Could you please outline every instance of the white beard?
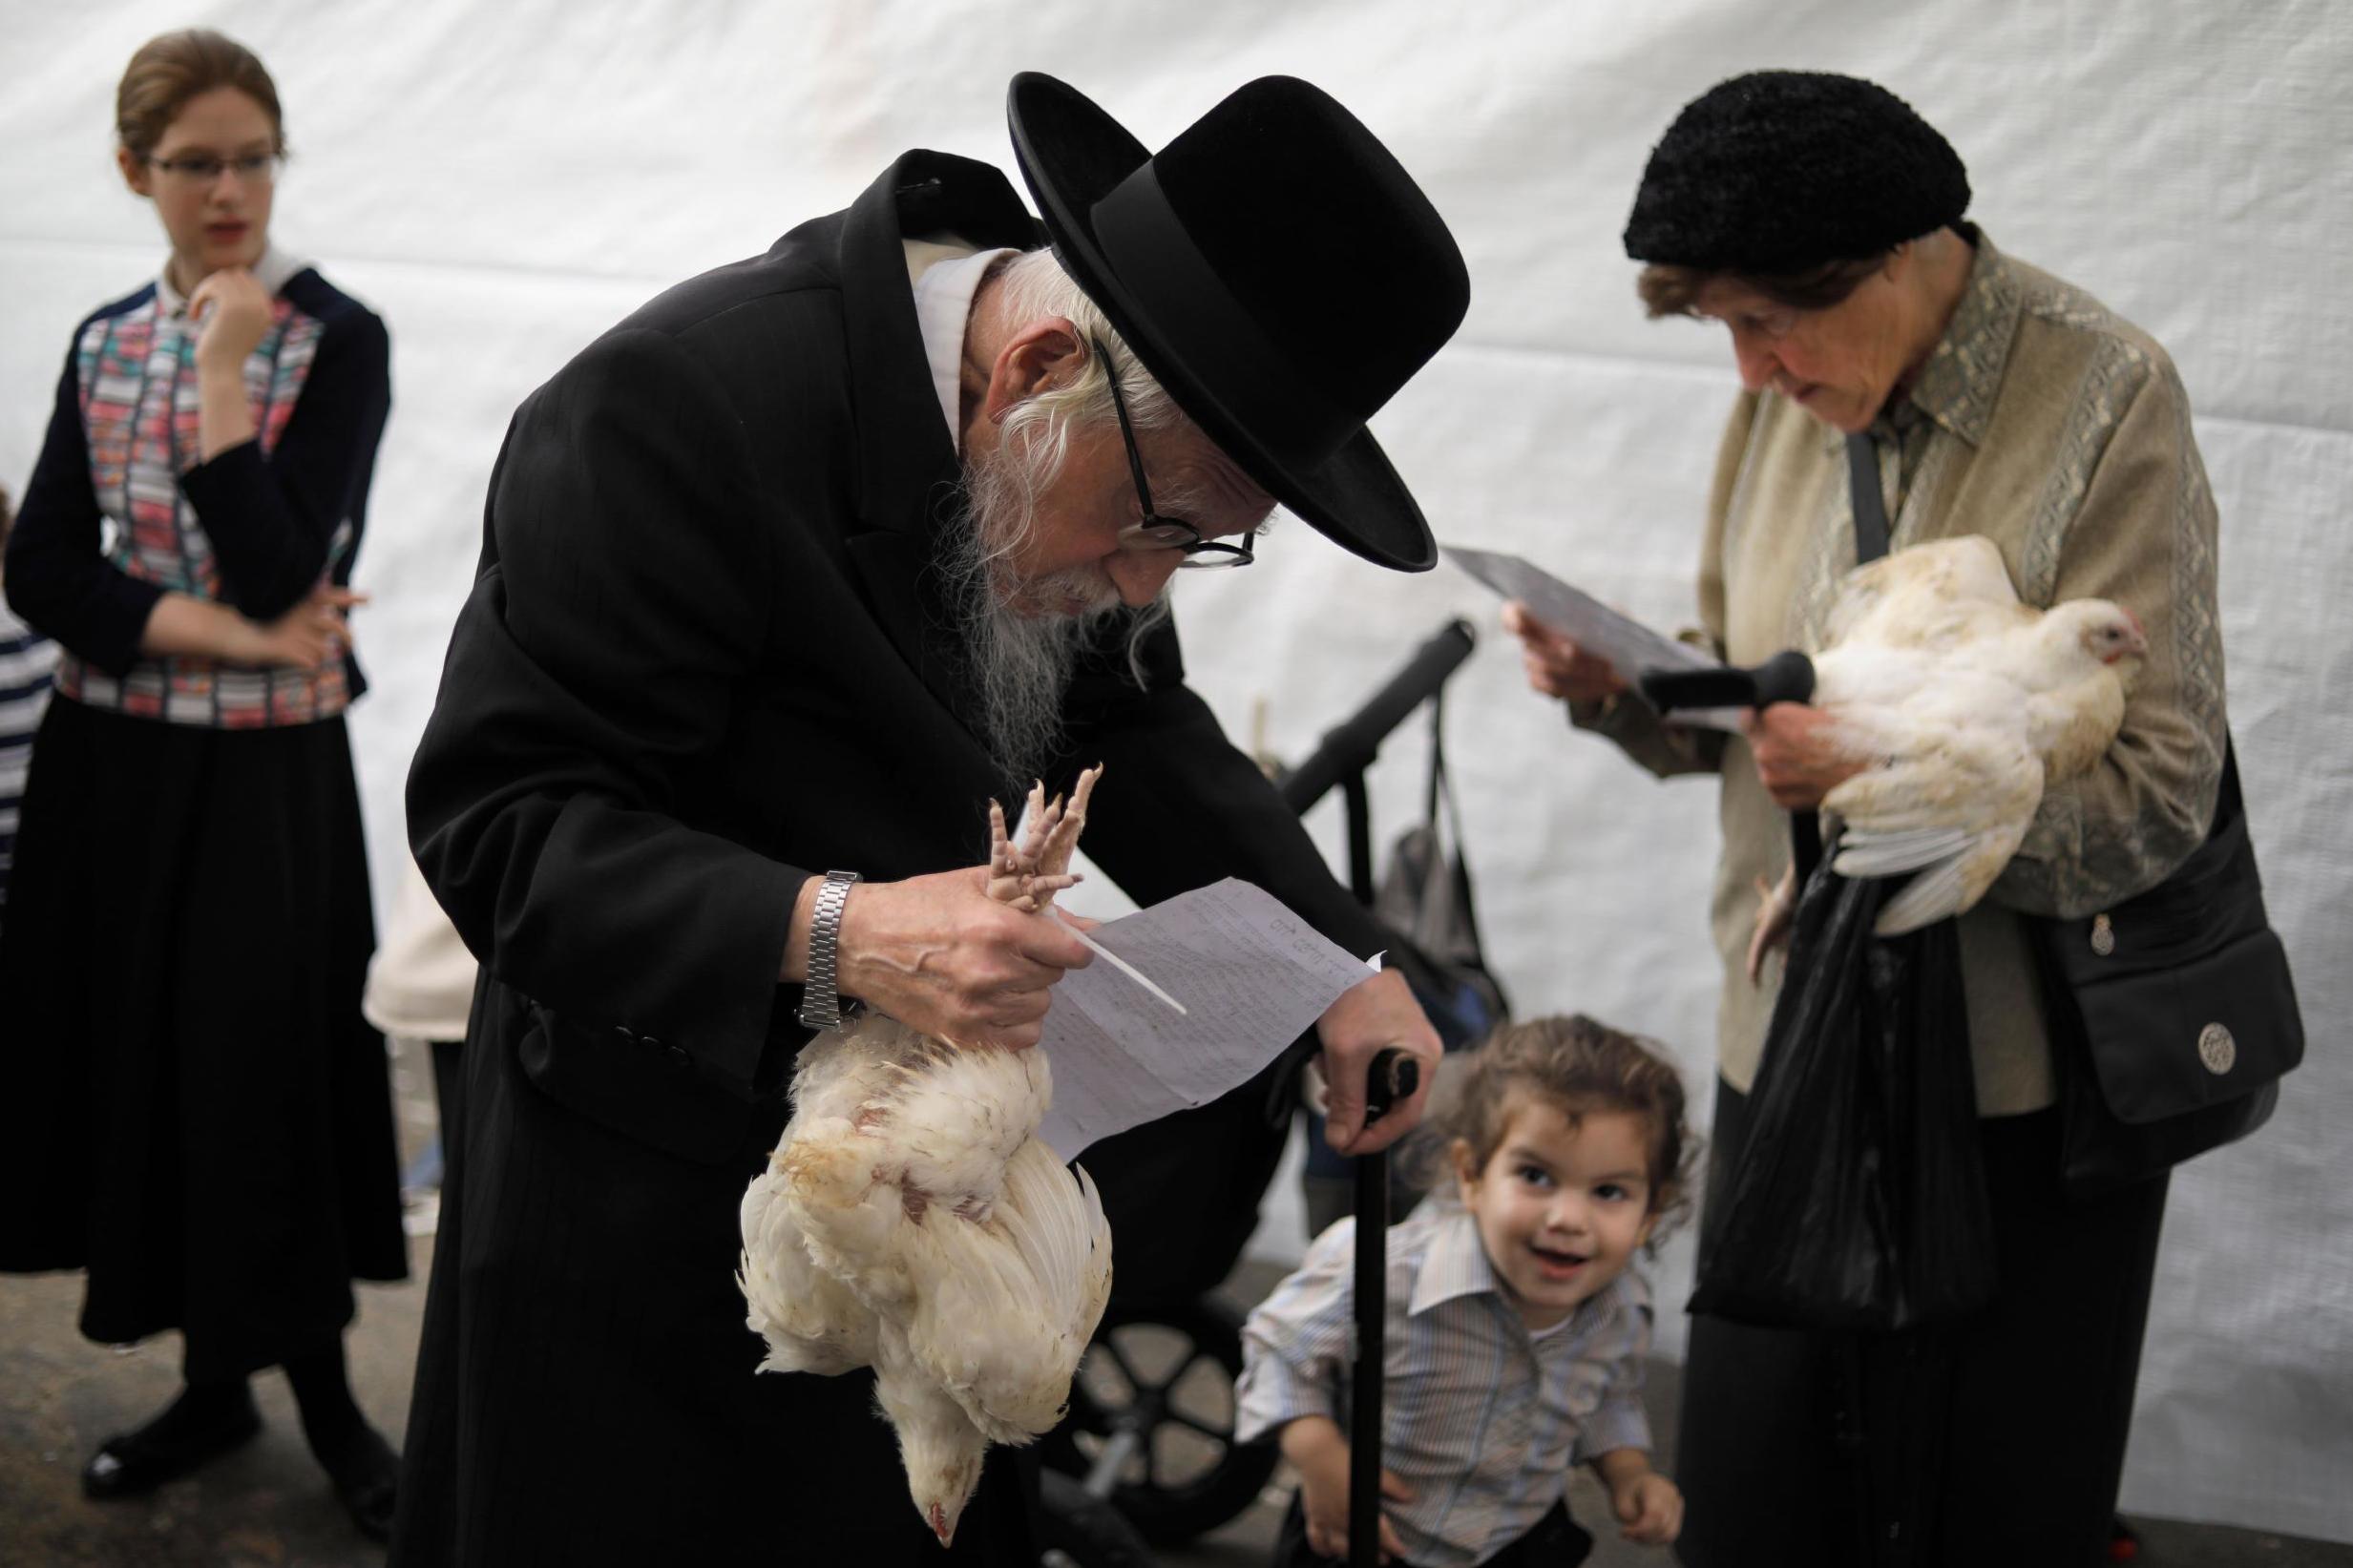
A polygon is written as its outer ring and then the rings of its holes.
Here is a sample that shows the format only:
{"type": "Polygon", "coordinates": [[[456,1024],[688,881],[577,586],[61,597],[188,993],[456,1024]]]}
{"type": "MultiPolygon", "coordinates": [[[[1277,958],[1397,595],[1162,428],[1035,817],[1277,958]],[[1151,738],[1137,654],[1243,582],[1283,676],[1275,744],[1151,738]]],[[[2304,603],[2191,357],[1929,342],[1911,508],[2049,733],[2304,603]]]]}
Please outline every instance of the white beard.
{"type": "Polygon", "coordinates": [[[1040,777],[1062,740],[1062,702],[1078,655],[1122,604],[1117,587],[1100,565],[1080,566],[1024,581],[1012,577],[1009,556],[1036,525],[1036,498],[1050,479],[1039,471],[1042,444],[1011,439],[965,472],[966,511],[942,544],[939,566],[948,583],[969,679],[981,705],[981,733],[994,760],[1008,780],[1040,777]]]}

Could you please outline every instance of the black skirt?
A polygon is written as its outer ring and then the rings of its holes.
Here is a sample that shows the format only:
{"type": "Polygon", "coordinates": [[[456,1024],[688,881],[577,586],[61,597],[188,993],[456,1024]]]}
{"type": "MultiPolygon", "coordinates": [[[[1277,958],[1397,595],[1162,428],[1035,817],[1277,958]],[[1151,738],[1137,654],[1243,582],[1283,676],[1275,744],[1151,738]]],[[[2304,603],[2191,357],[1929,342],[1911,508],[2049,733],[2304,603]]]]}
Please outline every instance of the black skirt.
{"type": "Polygon", "coordinates": [[[0,961],[0,1270],[87,1269],[82,1332],[108,1344],[182,1329],[190,1379],[232,1377],[329,1346],[354,1314],[351,1279],[401,1280],[407,1273],[388,1067],[382,1040],[358,1011],[373,931],[357,795],[343,721],[235,732],[128,718],[62,699],[52,701],[35,744],[0,961]]]}

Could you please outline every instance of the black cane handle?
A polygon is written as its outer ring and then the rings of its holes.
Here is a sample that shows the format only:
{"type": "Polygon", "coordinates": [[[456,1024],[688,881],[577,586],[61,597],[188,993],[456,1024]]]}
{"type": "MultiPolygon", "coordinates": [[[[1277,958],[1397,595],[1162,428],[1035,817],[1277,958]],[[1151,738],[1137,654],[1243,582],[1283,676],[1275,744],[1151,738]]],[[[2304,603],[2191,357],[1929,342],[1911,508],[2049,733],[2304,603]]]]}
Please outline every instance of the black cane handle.
{"type": "Polygon", "coordinates": [[[1369,1067],[1364,1122],[1368,1127],[1384,1115],[1398,1101],[1410,1098],[1418,1087],[1419,1069],[1418,1060],[1400,1048],[1386,1047],[1376,1054],[1369,1067]]]}

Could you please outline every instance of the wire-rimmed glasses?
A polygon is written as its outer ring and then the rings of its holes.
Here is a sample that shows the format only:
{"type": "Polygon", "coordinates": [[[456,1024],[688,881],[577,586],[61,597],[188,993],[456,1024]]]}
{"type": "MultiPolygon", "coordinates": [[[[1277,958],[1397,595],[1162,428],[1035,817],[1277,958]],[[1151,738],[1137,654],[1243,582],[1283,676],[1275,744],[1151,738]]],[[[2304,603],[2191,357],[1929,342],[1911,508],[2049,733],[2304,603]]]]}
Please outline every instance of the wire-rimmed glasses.
{"type": "Polygon", "coordinates": [[[194,154],[167,158],[149,157],[146,161],[171,180],[191,188],[210,188],[224,172],[234,172],[242,183],[259,185],[273,182],[282,157],[276,152],[251,153],[226,158],[211,154],[194,154]]]}
{"type": "Polygon", "coordinates": [[[1245,533],[1239,545],[1207,538],[1189,523],[1155,513],[1146,478],[1120,387],[1119,376],[1101,340],[1095,339],[1091,345],[1104,367],[1142,515],[1140,521],[1122,529],[1117,538],[1123,548],[1136,550],[1173,549],[1183,553],[1180,569],[1231,569],[1251,563],[1254,533],[1245,533]]]}

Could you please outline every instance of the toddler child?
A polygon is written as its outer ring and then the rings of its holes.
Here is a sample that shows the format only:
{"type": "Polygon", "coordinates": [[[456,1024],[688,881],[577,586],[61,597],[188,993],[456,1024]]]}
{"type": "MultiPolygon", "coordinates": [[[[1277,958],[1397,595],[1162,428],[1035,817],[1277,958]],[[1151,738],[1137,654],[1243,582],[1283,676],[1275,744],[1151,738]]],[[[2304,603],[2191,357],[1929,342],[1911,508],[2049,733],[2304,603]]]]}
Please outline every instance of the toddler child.
{"type": "MultiPolygon", "coordinates": [[[[1584,1560],[1592,1539],[1567,1516],[1565,1487],[1573,1463],[1593,1465],[1628,1540],[1665,1544],[1679,1533],[1683,1499],[1671,1481],[1651,1469],[1641,1387],[1652,1314],[1646,1286],[1629,1268],[1636,1252],[1685,1208],[1691,1147],[1677,1071],[1654,1046],[1580,1015],[1505,1026],[1469,1056],[1451,1059],[1418,1153],[1439,1176],[1431,1199],[1388,1235],[1381,1540],[1383,1559],[1421,1568],[1562,1567],[1584,1560]]],[[[1274,1434],[1302,1479],[1276,1552],[1276,1568],[1300,1568],[1347,1558],[1349,1461],[1344,1403],[1353,1307],[1353,1219],[1320,1235],[1298,1268],[1249,1317],[1237,1400],[1237,1439],[1274,1434]]]]}

